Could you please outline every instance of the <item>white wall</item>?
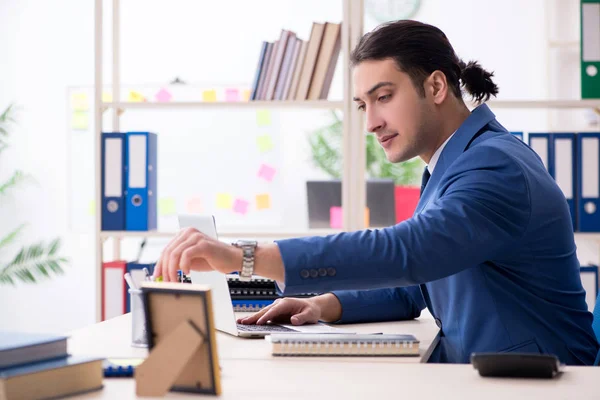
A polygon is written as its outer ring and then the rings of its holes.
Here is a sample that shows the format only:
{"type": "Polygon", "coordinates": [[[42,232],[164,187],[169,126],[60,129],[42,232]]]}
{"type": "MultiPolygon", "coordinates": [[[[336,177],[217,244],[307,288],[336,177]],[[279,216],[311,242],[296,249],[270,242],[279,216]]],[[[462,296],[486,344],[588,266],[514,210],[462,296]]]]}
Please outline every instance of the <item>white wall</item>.
{"type": "MultiPolygon", "coordinates": [[[[67,224],[69,213],[67,133],[66,88],[78,85],[93,86],[93,52],[94,6],[92,0],[59,0],[52,2],[37,0],[1,0],[0,5],[0,48],[3,52],[0,67],[0,108],[14,100],[23,107],[12,141],[12,149],[0,158],[0,181],[16,166],[34,175],[40,185],[24,187],[0,203],[0,236],[23,220],[31,223],[19,244],[59,235],[66,241],[62,252],[72,260],[65,276],[37,285],[0,286],[0,328],[42,331],[66,331],[94,322],[94,248],[92,235],[70,230],[67,224]]],[[[276,40],[281,28],[286,27],[307,38],[312,20],[341,18],[340,1],[185,1],[155,2],[127,0],[122,8],[122,81],[132,84],[163,83],[178,75],[197,83],[217,84],[250,83],[254,72],[260,40],[276,40]]],[[[424,0],[416,19],[436,24],[444,30],[462,59],[478,59],[485,68],[495,71],[501,99],[533,99],[562,94],[550,88],[555,79],[547,68],[548,36],[545,14],[558,7],[577,11],[578,1],[510,0],[424,0]]],[[[292,211],[305,205],[301,191],[303,180],[319,175],[307,162],[303,130],[299,130],[283,145],[282,170],[291,191],[286,203],[285,224],[300,228],[306,216],[292,211]]],[[[513,112],[497,109],[496,115],[509,130],[548,130],[553,122],[546,111],[513,112]]],[[[585,243],[580,249],[582,260],[598,260],[597,249],[585,243]]],[[[128,240],[124,245],[124,256],[130,258],[136,253],[137,240],[128,240]]],[[[306,116],[284,116],[286,126],[305,123],[306,116]]],[[[146,256],[150,260],[157,255],[164,241],[156,240],[146,256]]],[[[340,93],[340,70],[330,98],[340,93]]],[[[110,60],[106,60],[104,73],[110,78],[110,60]]],[[[110,2],[106,0],[106,19],[110,16],[110,2]]],[[[366,28],[373,28],[374,22],[367,17],[366,28]]],[[[571,83],[576,93],[579,83],[571,83]]],[[[0,253],[0,260],[5,261],[7,256],[0,253]]],[[[569,71],[579,66],[567,65],[569,71]]]]}

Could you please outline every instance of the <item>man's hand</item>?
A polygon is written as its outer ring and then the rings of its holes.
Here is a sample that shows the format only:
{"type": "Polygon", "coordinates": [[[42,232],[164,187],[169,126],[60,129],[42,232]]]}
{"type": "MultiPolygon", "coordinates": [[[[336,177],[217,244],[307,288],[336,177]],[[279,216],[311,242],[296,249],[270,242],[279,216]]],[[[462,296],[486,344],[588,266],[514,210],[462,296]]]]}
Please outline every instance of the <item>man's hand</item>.
{"type": "Polygon", "coordinates": [[[320,320],[327,322],[333,322],[341,319],[342,308],[337,296],[329,293],[308,299],[296,298],[286,298],[278,299],[272,304],[264,308],[258,312],[248,317],[238,319],[237,323],[248,324],[256,324],[260,325],[265,324],[269,321],[287,323],[291,322],[294,325],[312,324],[316,323],[320,320]]]}
{"type": "Polygon", "coordinates": [[[286,323],[291,323],[294,325],[313,324],[319,321],[321,314],[320,308],[313,302],[309,299],[293,298],[282,298],[274,300],[274,303],[264,308],[258,312],[250,316],[244,318],[238,319],[238,323],[247,324],[254,324],[263,325],[270,321],[286,323]]]}
{"type": "Polygon", "coordinates": [[[180,232],[166,247],[163,251],[155,267],[153,277],[163,276],[163,281],[177,281],[177,271],[182,270],[184,274],[189,274],[190,270],[207,271],[215,270],[225,274],[240,270],[242,265],[242,250],[233,246],[214,239],[202,233],[194,228],[186,228],[180,232]]]}

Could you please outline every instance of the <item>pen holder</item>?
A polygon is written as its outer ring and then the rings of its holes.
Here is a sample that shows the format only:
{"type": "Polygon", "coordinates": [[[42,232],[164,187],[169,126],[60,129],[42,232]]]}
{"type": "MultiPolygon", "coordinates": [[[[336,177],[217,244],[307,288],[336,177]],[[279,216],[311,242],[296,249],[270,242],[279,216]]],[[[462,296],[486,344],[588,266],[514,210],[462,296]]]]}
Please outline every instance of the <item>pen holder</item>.
{"type": "Polygon", "coordinates": [[[146,322],[144,313],[144,309],[142,291],[139,289],[129,289],[132,322],[132,341],[131,345],[135,347],[148,347],[147,336],[146,322]]]}

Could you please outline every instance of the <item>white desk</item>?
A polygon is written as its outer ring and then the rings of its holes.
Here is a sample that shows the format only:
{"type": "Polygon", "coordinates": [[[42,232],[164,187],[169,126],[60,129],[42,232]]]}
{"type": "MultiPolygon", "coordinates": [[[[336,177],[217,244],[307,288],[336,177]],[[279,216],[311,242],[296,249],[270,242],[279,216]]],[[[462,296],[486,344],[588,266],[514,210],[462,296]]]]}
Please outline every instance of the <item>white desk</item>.
{"type": "MultiPolygon", "coordinates": [[[[542,380],[481,378],[471,365],[435,365],[419,363],[419,357],[404,358],[390,357],[327,357],[303,358],[271,357],[269,343],[261,339],[242,339],[220,333],[217,335],[222,387],[221,399],[365,399],[395,398],[400,399],[518,399],[600,399],[600,367],[568,367],[558,379],[542,380]]],[[[130,316],[126,315],[72,332],[69,341],[69,353],[84,355],[98,355],[104,357],[146,357],[147,349],[130,347],[130,316]]],[[[422,341],[423,353],[437,334],[437,328],[430,317],[423,317],[418,320],[412,321],[344,326],[355,328],[360,332],[412,333],[422,341]]],[[[104,389],[81,397],[92,399],[136,399],[134,379],[112,378],[104,380],[104,389]]],[[[167,398],[202,397],[197,395],[169,392],[167,398]]]]}

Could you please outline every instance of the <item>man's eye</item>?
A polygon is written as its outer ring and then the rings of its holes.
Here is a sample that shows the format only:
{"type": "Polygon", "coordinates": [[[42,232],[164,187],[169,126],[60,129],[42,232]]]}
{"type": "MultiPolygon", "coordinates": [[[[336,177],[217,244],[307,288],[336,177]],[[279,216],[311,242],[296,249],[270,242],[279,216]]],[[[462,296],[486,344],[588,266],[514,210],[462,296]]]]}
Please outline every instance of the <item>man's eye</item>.
{"type": "Polygon", "coordinates": [[[365,106],[363,103],[362,105],[360,105],[356,108],[360,111],[364,111],[365,110],[365,106]]]}
{"type": "Polygon", "coordinates": [[[385,96],[380,96],[378,99],[378,101],[384,101],[390,98],[390,95],[383,95],[385,96]]]}

